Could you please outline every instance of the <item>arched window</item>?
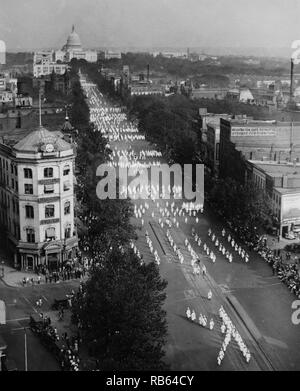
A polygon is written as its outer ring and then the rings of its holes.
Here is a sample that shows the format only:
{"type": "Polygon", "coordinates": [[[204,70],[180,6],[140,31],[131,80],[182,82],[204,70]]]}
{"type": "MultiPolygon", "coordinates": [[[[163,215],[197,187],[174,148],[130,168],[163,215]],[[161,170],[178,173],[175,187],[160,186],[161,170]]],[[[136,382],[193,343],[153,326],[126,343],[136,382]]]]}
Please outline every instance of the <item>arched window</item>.
{"type": "Polygon", "coordinates": [[[51,167],[47,167],[49,168],[45,168],[44,171],[44,177],[47,178],[52,178],[53,176],[53,168],[51,167]]]}
{"type": "Polygon", "coordinates": [[[28,218],[33,219],[34,217],[34,210],[33,206],[29,205],[26,205],[25,208],[26,214],[26,218],[28,218]]]}

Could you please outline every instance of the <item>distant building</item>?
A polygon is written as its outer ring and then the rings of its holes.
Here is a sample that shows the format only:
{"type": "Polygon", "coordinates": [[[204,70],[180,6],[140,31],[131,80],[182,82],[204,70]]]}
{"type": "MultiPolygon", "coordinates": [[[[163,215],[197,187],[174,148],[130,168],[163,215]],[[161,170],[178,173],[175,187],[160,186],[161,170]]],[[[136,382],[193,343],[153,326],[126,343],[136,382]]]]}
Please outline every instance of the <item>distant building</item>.
{"type": "Polygon", "coordinates": [[[188,56],[187,52],[183,52],[169,51],[160,52],[161,56],[168,58],[174,58],[187,59],[188,57],[188,56]]]}
{"type": "Polygon", "coordinates": [[[0,220],[1,226],[5,231],[8,245],[14,258],[14,265],[26,270],[33,270],[42,266],[47,266],[50,270],[57,269],[75,255],[78,242],[74,220],[74,207],[73,164],[75,156],[73,146],[65,141],[59,133],[51,132],[41,126],[28,134],[16,143],[0,143],[0,220]]]}
{"type": "Polygon", "coordinates": [[[154,86],[150,84],[144,83],[146,84],[132,84],[128,86],[129,92],[131,96],[136,95],[136,96],[143,95],[164,95],[165,93],[164,89],[160,86],[154,86]]]}
{"type": "Polygon", "coordinates": [[[44,63],[38,63],[33,65],[33,74],[35,78],[37,78],[43,76],[49,75],[54,72],[61,75],[65,73],[69,68],[68,64],[66,63],[46,62],[44,63]]]}
{"type": "Polygon", "coordinates": [[[66,43],[61,50],[53,51],[40,51],[34,53],[33,66],[33,71],[34,77],[38,77],[51,74],[53,71],[57,74],[64,74],[68,68],[68,63],[74,58],[79,59],[77,60],[83,59],[89,62],[97,62],[97,52],[92,50],[85,50],[82,48],[81,41],[78,34],[76,32],[73,24],[72,31],[68,37],[66,43]]]}
{"type": "Polygon", "coordinates": [[[104,55],[104,59],[106,60],[115,59],[121,59],[122,57],[121,52],[105,51],[104,55]]]}
{"type": "Polygon", "coordinates": [[[199,88],[187,87],[187,91],[191,99],[201,99],[203,98],[208,99],[212,99],[221,100],[225,98],[228,92],[228,89],[220,88],[213,88],[201,87],[199,88]]]}
{"type": "Polygon", "coordinates": [[[227,114],[214,114],[201,111],[200,114],[200,121],[201,143],[200,141],[201,149],[201,153],[203,161],[205,165],[205,169],[210,175],[217,176],[219,175],[219,166],[220,144],[220,118],[228,119],[232,117],[227,114]]]}
{"type": "Polygon", "coordinates": [[[2,136],[3,132],[7,133],[19,129],[28,129],[34,120],[34,114],[33,110],[26,108],[20,110],[21,107],[17,109],[10,109],[4,113],[0,113],[0,137],[2,136]]]}
{"type": "Polygon", "coordinates": [[[32,97],[28,96],[18,95],[17,96],[15,99],[15,106],[18,108],[22,108],[26,107],[27,108],[31,108],[33,104],[33,100],[32,97]]]}

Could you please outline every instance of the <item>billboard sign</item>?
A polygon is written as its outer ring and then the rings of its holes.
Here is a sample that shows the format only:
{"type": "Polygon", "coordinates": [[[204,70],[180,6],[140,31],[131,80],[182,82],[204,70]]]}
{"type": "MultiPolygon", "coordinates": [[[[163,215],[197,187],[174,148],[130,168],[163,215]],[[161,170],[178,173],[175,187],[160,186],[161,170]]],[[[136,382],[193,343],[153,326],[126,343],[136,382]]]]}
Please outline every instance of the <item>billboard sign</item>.
{"type": "Polygon", "coordinates": [[[281,199],[282,218],[282,222],[284,223],[300,221],[300,191],[299,193],[293,194],[287,194],[282,196],[281,199]]]}
{"type": "Polygon", "coordinates": [[[273,137],[277,136],[277,129],[272,128],[268,127],[232,127],[231,134],[232,137],[273,137]]]}

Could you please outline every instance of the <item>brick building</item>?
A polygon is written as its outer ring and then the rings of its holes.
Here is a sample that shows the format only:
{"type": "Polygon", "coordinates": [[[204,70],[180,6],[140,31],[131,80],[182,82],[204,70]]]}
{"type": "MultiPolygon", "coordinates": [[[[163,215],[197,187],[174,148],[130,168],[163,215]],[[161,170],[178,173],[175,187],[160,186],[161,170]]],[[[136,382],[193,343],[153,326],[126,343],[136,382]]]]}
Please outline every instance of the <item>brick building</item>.
{"type": "Polygon", "coordinates": [[[299,235],[300,231],[300,163],[280,163],[272,161],[266,161],[264,162],[251,160],[246,162],[246,176],[248,181],[251,181],[258,191],[261,191],[268,195],[268,199],[270,200],[270,205],[273,216],[272,217],[279,229],[280,235],[285,236],[291,233],[299,235]]]}
{"type": "Polygon", "coordinates": [[[284,161],[299,162],[300,158],[300,123],[269,121],[258,121],[246,119],[220,119],[220,176],[225,177],[232,177],[239,181],[244,182],[245,178],[245,160],[252,160],[280,162],[284,161]]]}

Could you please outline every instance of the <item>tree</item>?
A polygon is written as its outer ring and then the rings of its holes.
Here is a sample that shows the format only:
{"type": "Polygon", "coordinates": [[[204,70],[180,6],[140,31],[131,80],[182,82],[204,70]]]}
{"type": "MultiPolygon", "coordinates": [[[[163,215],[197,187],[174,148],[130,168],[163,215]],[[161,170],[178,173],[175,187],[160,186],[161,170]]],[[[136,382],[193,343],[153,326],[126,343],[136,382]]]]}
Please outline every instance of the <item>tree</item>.
{"type": "Polygon", "coordinates": [[[104,258],[92,269],[90,277],[83,287],[82,291],[78,292],[72,307],[74,321],[80,322],[84,340],[87,344],[92,355],[100,361],[101,370],[162,370],[167,368],[163,361],[164,353],[163,347],[165,343],[167,330],[166,313],[162,308],[166,295],[164,291],[168,282],[161,279],[157,265],[153,262],[146,265],[141,263],[132,250],[122,250],[114,248],[105,254],[104,258]]]}
{"type": "Polygon", "coordinates": [[[233,226],[237,231],[240,237],[250,241],[255,241],[258,234],[258,227],[262,227],[264,224],[269,211],[267,196],[258,190],[250,184],[243,185],[231,178],[226,178],[226,180],[215,180],[209,192],[210,201],[216,211],[217,209],[225,220],[231,222],[233,226]]]}

